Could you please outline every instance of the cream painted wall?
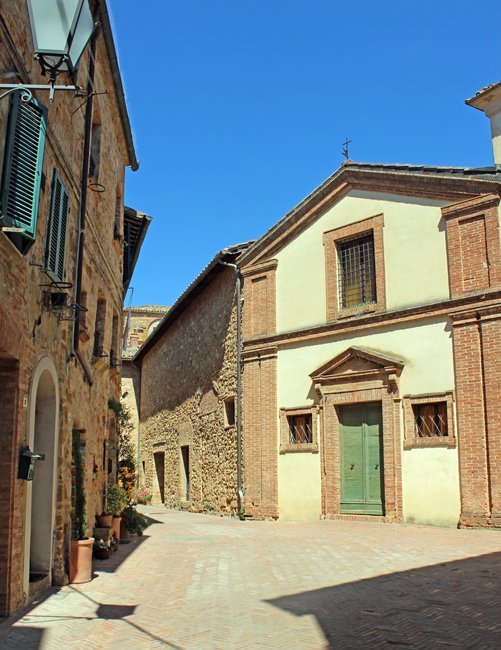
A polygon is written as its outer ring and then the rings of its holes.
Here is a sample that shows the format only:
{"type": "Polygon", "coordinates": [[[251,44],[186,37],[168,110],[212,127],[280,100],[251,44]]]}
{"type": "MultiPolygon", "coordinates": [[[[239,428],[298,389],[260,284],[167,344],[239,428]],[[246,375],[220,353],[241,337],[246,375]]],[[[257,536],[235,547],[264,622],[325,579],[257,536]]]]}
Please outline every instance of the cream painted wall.
{"type": "Polygon", "coordinates": [[[384,244],[387,310],[449,298],[447,262],[444,224],[441,218],[440,208],[447,202],[387,194],[358,191],[353,191],[328,210],[305,231],[288,244],[275,256],[279,261],[277,272],[277,332],[283,332],[326,323],[326,292],[323,232],[346,225],[380,214],[384,214],[384,244]]]}
{"type": "Polygon", "coordinates": [[[433,448],[424,448],[404,451],[402,461],[403,483],[403,509],[405,522],[443,526],[456,526],[458,522],[460,513],[459,476],[457,449],[433,448]]]}
{"type": "Polygon", "coordinates": [[[279,497],[279,514],[280,520],[304,520],[319,519],[321,515],[321,486],[319,454],[303,453],[280,454],[278,463],[279,481],[278,491],[279,497]]]}
{"type": "MultiPolygon", "coordinates": [[[[447,321],[436,319],[409,325],[401,325],[394,328],[381,328],[370,332],[308,345],[296,345],[278,350],[278,408],[303,406],[314,402],[314,394],[309,374],[350,346],[361,346],[398,357],[406,363],[400,379],[400,395],[440,392],[454,389],[454,379],[451,331],[447,321]]],[[[403,450],[403,492],[405,517],[418,523],[452,525],[457,524],[459,509],[459,488],[457,450],[433,449],[403,450]]],[[[294,453],[279,457],[279,512],[290,519],[318,518],[320,511],[320,455],[294,453]]]]}
{"type": "Polygon", "coordinates": [[[375,329],[371,331],[314,344],[293,346],[279,350],[278,363],[278,408],[301,406],[310,403],[313,397],[311,380],[309,374],[325,363],[351,346],[361,346],[398,357],[404,361],[405,368],[400,379],[400,391],[402,395],[436,392],[453,389],[454,385],[452,342],[450,327],[446,320],[436,320],[420,321],[419,325],[410,324],[375,329]]]}

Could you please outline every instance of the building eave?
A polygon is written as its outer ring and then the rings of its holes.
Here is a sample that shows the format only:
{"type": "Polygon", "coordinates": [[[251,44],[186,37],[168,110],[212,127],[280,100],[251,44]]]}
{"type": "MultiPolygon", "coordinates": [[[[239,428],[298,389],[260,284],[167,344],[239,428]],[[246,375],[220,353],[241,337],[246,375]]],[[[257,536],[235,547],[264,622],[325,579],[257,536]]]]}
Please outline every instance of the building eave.
{"type": "Polygon", "coordinates": [[[211,261],[193,281],[180,296],[166,314],[159,324],[146,340],[133,358],[134,362],[141,362],[144,357],[155,345],[172,324],[179,316],[195,299],[214,278],[219,273],[223,271],[225,267],[219,262],[235,262],[252,242],[247,242],[223,249],[217,253],[211,261]]]}
{"type": "Polygon", "coordinates": [[[125,94],[118,61],[118,57],[109,15],[106,0],[101,0],[100,5],[99,14],[102,31],[107,52],[119,111],[122,128],[124,134],[129,162],[132,171],[136,171],[139,167],[139,163],[136,156],[131,127],[128,111],[125,99],[125,94]]]}
{"type": "Polygon", "coordinates": [[[453,202],[469,197],[484,193],[498,192],[501,185],[501,171],[495,167],[478,170],[474,168],[394,164],[358,163],[351,161],[346,161],[335,172],[276,223],[243,254],[240,263],[244,267],[271,257],[278,249],[277,242],[283,238],[285,233],[293,233],[295,237],[325,210],[353,189],[358,189],[405,195],[411,190],[412,195],[445,200],[453,202]]]}

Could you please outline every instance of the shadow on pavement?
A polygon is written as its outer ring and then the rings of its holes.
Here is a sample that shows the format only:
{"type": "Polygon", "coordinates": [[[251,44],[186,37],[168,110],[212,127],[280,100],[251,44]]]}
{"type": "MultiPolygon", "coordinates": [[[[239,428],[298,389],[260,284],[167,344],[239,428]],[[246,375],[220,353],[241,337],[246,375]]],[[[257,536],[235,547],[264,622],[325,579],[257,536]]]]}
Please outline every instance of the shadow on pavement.
{"type": "Polygon", "coordinates": [[[114,573],[121,564],[142,544],[148,540],[147,528],[143,536],[134,536],[130,537],[128,543],[121,543],[118,545],[118,549],[110,558],[102,560],[94,558],[93,563],[93,579],[98,578],[98,572],[114,573]]]}
{"type": "Polygon", "coordinates": [[[267,602],[297,616],[315,616],[331,648],[382,647],[388,645],[425,648],[449,647],[456,648],[501,648],[501,552],[380,576],[373,578],[272,599],[267,602]]]}

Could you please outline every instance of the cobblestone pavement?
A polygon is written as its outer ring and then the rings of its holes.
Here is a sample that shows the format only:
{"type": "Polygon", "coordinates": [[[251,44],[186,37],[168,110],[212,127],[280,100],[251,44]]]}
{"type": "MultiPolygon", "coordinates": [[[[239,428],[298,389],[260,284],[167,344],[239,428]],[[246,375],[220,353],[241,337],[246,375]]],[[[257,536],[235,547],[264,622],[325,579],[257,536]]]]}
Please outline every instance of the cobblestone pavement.
{"type": "Polygon", "coordinates": [[[376,648],[394,646],[417,648],[501,648],[501,531],[459,530],[374,523],[322,521],[302,523],[250,522],[172,511],[153,506],[145,509],[148,515],[156,520],[143,537],[121,547],[111,560],[95,561],[96,578],[90,583],[53,590],[50,595],[18,616],[0,623],[0,649],[69,648],[221,648],[376,648]]]}

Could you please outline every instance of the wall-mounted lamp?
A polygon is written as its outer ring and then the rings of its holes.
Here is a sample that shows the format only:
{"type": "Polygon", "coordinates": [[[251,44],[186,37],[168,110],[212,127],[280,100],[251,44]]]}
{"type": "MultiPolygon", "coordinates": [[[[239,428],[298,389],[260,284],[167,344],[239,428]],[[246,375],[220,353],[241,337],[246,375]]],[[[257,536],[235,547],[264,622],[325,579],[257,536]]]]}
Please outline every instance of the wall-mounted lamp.
{"type": "Polygon", "coordinates": [[[49,74],[49,85],[11,84],[0,84],[0,89],[8,89],[0,98],[16,90],[49,90],[49,98],[52,103],[55,90],[82,90],[76,86],[55,86],[56,76],[62,72],[73,72],[76,68],[86,46],[94,30],[95,26],[89,6],[88,0],[26,0],[27,4],[34,47],[34,57],[39,61],[43,75],[49,74]]]}

